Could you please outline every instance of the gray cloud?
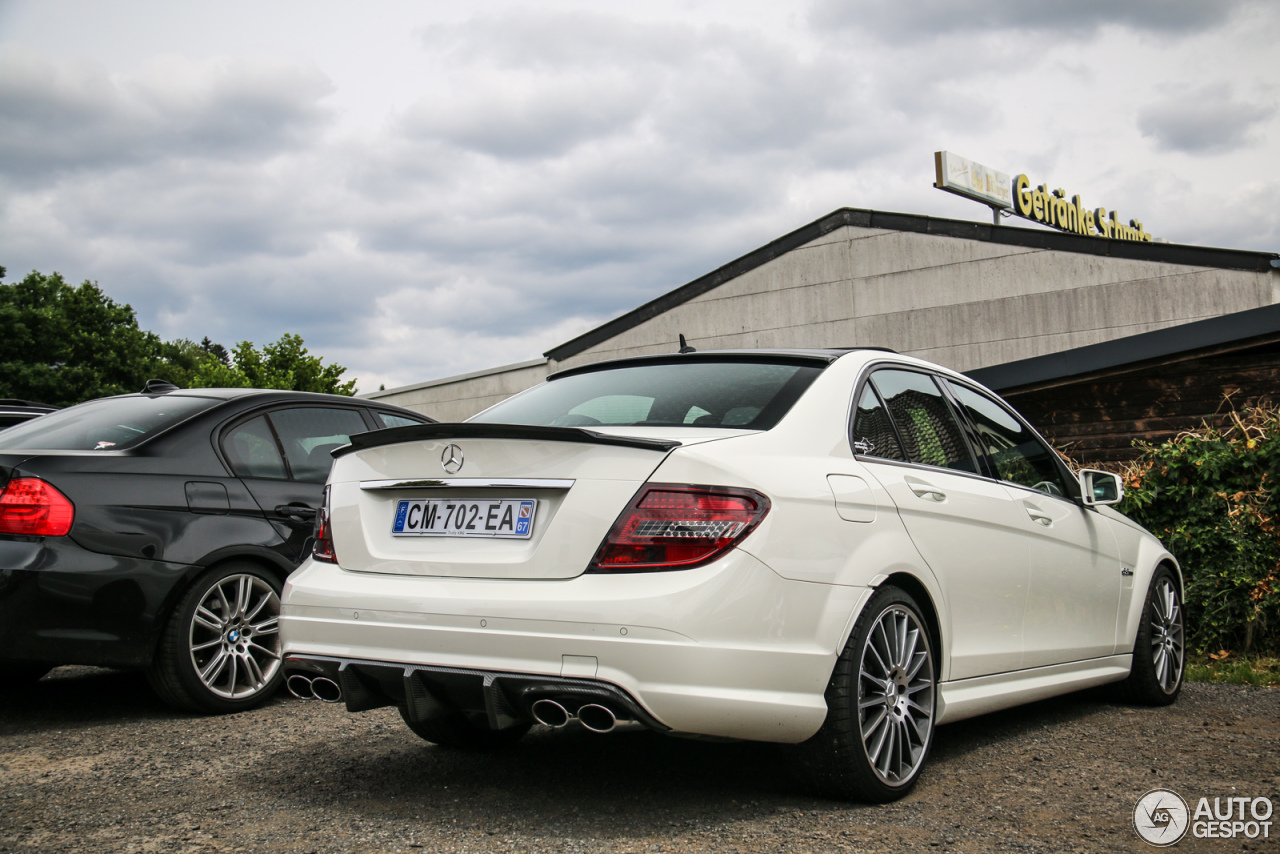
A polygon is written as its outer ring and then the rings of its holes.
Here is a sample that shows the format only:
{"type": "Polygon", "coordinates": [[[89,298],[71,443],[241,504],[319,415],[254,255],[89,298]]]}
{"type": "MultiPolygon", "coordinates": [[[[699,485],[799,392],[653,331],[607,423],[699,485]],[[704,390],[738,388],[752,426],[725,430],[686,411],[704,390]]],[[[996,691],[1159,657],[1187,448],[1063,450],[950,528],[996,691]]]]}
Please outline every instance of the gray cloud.
{"type": "Polygon", "coordinates": [[[1236,100],[1229,84],[1218,83],[1179,92],[1140,110],[1137,116],[1137,126],[1143,135],[1154,140],[1161,149],[1196,154],[1218,154],[1233,151],[1257,142],[1257,127],[1278,114],[1275,104],[1259,104],[1236,100]]]}
{"type": "Polygon", "coordinates": [[[895,42],[912,42],[947,35],[1008,36],[1013,31],[1049,32],[1072,37],[1087,37],[1106,25],[1117,25],[1135,30],[1164,34],[1190,34],[1222,23],[1250,0],[1077,0],[1068,3],[1063,0],[924,0],[912,3],[888,2],[881,0],[815,0],[810,19],[815,29],[854,29],[895,42]]]}
{"type": "Polygon", "coordinates": [[[320,102],[333,91],[332,84],[318,71],[278,62],[241,60],[199,64],[174,58],[157,60],[137,75],[121,81],[101,67],[86,63],[56,62],[29,50],[9,47],[0,52],[0,164],[0,176],[27,186],[43,182],[46,176],[77,169],[99,169],[181,158],[260,159],[303,145],[320,133],[332,115],[320,102]]]}

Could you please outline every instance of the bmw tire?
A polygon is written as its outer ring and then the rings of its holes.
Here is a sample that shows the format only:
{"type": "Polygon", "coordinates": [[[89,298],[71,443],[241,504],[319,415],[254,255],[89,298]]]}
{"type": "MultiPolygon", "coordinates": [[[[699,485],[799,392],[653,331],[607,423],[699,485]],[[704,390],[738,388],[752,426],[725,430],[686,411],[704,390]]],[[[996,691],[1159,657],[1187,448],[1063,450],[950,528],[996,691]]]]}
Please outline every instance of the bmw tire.
{"type": "Polygon", "coordinates": [[[148,672],[149,683],[165,702],[180,709],[215,714],[242,711],[259,706],[275,693],[283,679],[278,620],[280,611],[281,581],[256,563],[234,562],[214,567],[202,575],[183,596],[164,629],[155,660],[148,672]]]}

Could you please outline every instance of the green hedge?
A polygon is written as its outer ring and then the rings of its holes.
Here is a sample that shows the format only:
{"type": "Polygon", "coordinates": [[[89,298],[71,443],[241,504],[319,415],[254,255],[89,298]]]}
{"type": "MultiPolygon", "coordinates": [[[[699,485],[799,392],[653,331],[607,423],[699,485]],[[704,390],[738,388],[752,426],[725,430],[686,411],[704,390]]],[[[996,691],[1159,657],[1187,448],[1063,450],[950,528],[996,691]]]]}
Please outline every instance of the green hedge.
{"type": "Polygon", "coordinates": [[[1218,426],[1208,424],[1157,446],[1143,445],[1140,459],[1123,470],[1127,494],[1119,509],[1155,533],[1182,564],[1186,584],[1186,611],[1190,649],[1202,651],[1228,650],[1268,652],[1280,649],[1280,417],[1280,409],[1262,406],[1217,419],[1218,426]]]}

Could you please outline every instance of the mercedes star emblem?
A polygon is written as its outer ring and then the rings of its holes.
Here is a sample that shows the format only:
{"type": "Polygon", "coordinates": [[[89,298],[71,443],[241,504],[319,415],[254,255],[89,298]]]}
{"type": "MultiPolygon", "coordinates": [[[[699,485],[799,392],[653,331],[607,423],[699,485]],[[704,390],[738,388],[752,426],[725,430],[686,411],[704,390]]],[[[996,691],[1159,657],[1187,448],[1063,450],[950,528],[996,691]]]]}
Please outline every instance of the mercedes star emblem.
{"type": "Polygon", "coordinates": [[[464,457],[462,449],[455,444],[449,444],[444,449],[441,456],[441,461],[443,469],[450,474],[455,474],[462,468],[464,461],[464,457]]]}

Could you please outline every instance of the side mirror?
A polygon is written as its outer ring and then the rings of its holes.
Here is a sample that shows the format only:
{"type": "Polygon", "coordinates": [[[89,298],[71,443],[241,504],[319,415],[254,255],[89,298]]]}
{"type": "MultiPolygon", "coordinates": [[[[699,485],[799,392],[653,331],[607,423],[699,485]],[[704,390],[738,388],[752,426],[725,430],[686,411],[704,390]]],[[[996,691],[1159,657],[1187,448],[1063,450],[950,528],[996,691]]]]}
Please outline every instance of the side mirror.
{"type": "Polygon", "coordinates": [[[1099,470],[1081,469],[1078,475],[1083,503],[1087,506],[1118,504],[1123,498],[1124,491],[1121,479],[1117,475],[1099,470]]]}

